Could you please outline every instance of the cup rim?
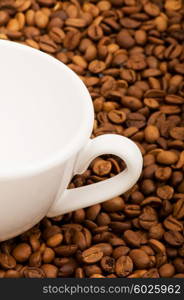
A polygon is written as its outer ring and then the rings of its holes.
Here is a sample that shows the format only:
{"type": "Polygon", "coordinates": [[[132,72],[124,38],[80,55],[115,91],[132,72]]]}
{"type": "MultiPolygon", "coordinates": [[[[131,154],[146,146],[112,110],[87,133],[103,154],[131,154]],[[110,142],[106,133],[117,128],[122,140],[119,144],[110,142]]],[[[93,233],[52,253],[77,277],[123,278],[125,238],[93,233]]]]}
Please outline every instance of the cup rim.
{"type": "Polygon", "coordinates": [[[62,72],[67,72],[68,74],[76,84],[80,85],[81,90],[83,95],[86,99],[85,101],[81,101],[80,104],[84,106],[84,111],[82,118],[80,118],[80,129],[67,145],[63,147],[56,153],[54,152],[49,155],[48,158],[44,159],[39,162],[34,162],[30,165],[18,167],[13,169],[10,171],[3,170],[2,171],[0,167],[0,179],[14,178],[27,177],[40,173],[57,166],[57,165],[61,164],[79,151],[89,139],[92,132],[93,127],[94,115],[94,111],[91,97],[85,85],[81,79],[67,66],[63,63],[52,56],[34,48],[15,42],[7,40],[0,40],[0,48],[5,46],[7,47],[11,47],[18,50],[20,49],[26,52],[30,52],[31,54],[36,55],[42,57],[50,63],[55,64],[60,67],[62,72]]]}

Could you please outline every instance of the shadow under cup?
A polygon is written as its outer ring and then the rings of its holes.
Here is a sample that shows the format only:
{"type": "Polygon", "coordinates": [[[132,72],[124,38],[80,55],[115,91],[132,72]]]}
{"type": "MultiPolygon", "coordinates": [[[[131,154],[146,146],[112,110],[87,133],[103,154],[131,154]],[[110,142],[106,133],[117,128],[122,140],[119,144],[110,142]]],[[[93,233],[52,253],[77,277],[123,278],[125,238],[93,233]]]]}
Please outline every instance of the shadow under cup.
{"type": "Polygon", "coordinates": [[[92,129],[94,116],[91,98],[87,90],[81,80],[68,68],[62,63],[50,56],[37,50],[13,42],[5,41],[0,41],[0,64],[1,68],[0,77],[0,135],[1,139],[0,158],[1,173],[10,173],[35,167],[42,164],[46,164],[65,157],[69,157],[70,153],[75,150],[75,146],[79,148],[90,135],[92,129]]]}

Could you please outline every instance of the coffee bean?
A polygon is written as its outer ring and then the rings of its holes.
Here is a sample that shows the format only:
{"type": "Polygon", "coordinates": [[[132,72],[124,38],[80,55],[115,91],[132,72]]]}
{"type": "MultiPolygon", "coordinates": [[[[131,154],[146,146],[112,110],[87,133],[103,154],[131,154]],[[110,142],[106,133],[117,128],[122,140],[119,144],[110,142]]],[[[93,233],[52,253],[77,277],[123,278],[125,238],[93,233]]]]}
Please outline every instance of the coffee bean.
{"type": "Polygon", "coordinates": [[[99,73],[100,73],[105,70],[106,67],[104,62],[99,60],[96,60],[92,61],[89,65],[89,67],[88,67],[91,72],[96,74],[99,73]]]}
{"type": "Polygon", "coordinates": [[[165,264],[161,266],[159,270],[159,273],[161,277],[168,278],[173,277],[173,276],[175,273],[175,269],[173,265],[171,264],[165,264]]]}
{"type": "Polygon", "coordinates": [[[108,118],[111,119],[109,120],[116,124],[122,124],[126,119],[126,114],[122,111],[115,110],[111,110],[108,114],[108,118]]]}
{"type": "Polygon", "coordinates": [[[156,239],[158,240],[162,239],[164,232],[165,232],[163,227],[162,224],[159,223],[155,225],[150,228],[149,233],[149,237],[152,239],[156,239]]]}
{"type": "Polygon", "coordinates": [[[99,226],[108,225],[111,221],[111,220],[108,214],[106,213],[100,213],[97,217],[97,222],[99,226]]]}
{"type": "Polygon", "coordinates": [[[87,219],[92,220],[92,221],[95,220],[101,209],[101,205],[99,204],[95,205],[94,205],[90,207],[87,209],[86,214],[87,219]]]}
{"type": "Polygon", "coordinates": [[[149,256],[142,250],[134,249],[136,250],[131,250],[129,254],[129,255],[131,258],[133,262],[138,269],[141,269],[148,268],[148,267],[150,263],[149,256]]]}
{"type": "Polygon", "coordinates": [[[98,248],[94,246],[86,250],[82,253],[82,258],[84,262],[89,264],[92,263],[98,262],[103,256],[103,252],[98,248]]]}
{"type": "Polygon", "coordinates": [[[31,247],[28,245],[30,244],[22,243],[18,245],[14,248],[14,249],[12,253],[13,257],[19,262],[21,263],[27,261],[29,258],[31,254],[31,247]]]}
{"type": "Polygon", "coordinates": [[[50,247],[56,247],[60,245],[58,244],[61,244],[63,240],[63,235],[61,233],[57,233],[59,234],[56,234],[50,237],[47,241],[47,245],[50,247]]]}
{"type": "Polygon", "coordinates": [[[74,222],[77,223],[82,223],[85,219],[85,213],[84,209],[79,209],[74,212],[73,213],[74,222]]]}
{"type": "Polygon", "coordinates": [[[120,277],[125,277],[131,273],[133,269],[133,264],[132,259],[128,256],[122,256],[118,258],[116,262],[115,269],[116,274],[120,277]]]}
{"type": "Polygon", "coordinates": [[[54,249],[57,254],[63,256],[67,257],[73,255],[77,250],[77,246],[75,245],[62,245],[64,246],[60,246],[54,249]]]}
{"type": "Polygon", "coordinates": [[[173,246],[179,246],[183,244],[184,243],[184,239],[182,234],[177,231],[170,230],[170,231],[165,232],[164,237],[165,241],[169,244],[173,246]]]}
{"type": "Polygon", "coordinates": [[[10,269],[15,268],[16,264],[16,260],[12,256],[8,254],[0,253],[0,266],[4,269],[10,269]]]}
{"type": "Polygon", "coordinates": [[[78,31],[68,31],[66,34],[64,41],[64,46],[69,50],[74,50],[79,44],[81,37],[81,33],[78,31]]]}
{"type": "Polygon", "coordinates": [[[124,232],[123,237],[127,244],[133,247],[140,247],[141,239],[140,235],[137,233],[131,230],[128,230],[124,232]]]}
{"type": "Polygon", "coordinates": [[[5,11],[1,11],[0,14],[0,24],[1,26],[6,24],[8,22],[9,18],[9,14],[5,11]]]}
{"type": "Polygon", "coordinates": [[[46,276],[45,272],[42,269],[34,267],[25,267],[24,269],[23,267],[22,273],[25,278],[45,278],[46,276]]]}
{"type": "Polygon", "coordinates": [[[111,255],[113,250],[111,245],[108,243],[98,243],[100,244],[96,244],[95,247],[96,248],[100,249],[101,252],[103,252],[103,255],[108,256],[110,256],[111,255]]]}
{"type": "Polygon", "coordinates": [[[162,164],[168,165],[173,164],[177,162],[178,158],[177,154],[171,151],[164,151],[160,152],[157,156],[157,161],[162,164]]]}
{"type": "Polygon", "coordinates": [[[126,256],[129,252],[130,249],[128,247],[124,246],[121,246],[117,247],[114,249],[112,254],[115,259],[119,258],[121,256],[126,256]]]}
{"type": "Polygon", "coordinates": [[[120,46],[126,49],[131,48],[133,45],[134,47],[135,42],[133,38],[130,34],[128,30],[124,29],[123,29],[118,33],[117,37],[117,41],[119,45],[120,46]]]}
{"type": "Polygon", "coordinates": [[[35,24],[40,28],[42,29],[46,27],[49,21],[49,19],[47,15],[45,14],[40,10],[39,12],[39,10],[35,12],[35,17],[34,15],[35,20],[35,24]]]}
{"type": "Polygon", "coordinates": [[[174,209],[173,214],[176,219],[182,219],[184,216],[184,199],[179,199],[174,205],[174,209]]]}
{"type": "Polygon", "coordinates": [[[139,205],[131,204],[127,205],[126,205],[124,209],[124,211],[127,216],[134,217],[139,216],[141,212],[140,207],[139,205]]]}
{"type": "Polygon", "coordinates": [[[41,253],[40,251],[35,251],[37,252],[32,253],[30,257],[29,258],[29,266],[32,267],[38,267],[38,268],[40,267],[42,262],[41,253]]]}
{"type": "Polygon", "coordinates": [[[160,14],[160,10],[158,6],[153,3],[148,2],[148,3],[145,4],[144,7],[145,12],[151,16],[154,17],[158,16],[160,14]]]}
{"type": "Polygon", "coordinates": [[[51,263],[54,259],[55,257],[55,251],[54,253],[53,249],[49,248],[45,248],[45,249],[42,255],[42,259],[45,264],[51,263]]]}
{"type": "Polygon", "coordinates": [[[115,198],[114,198],[110,200],[103,202],[102,205],[103,209],[108,212],[115,212],[123,209],[125,205],[124,202],[124,201],[121,197],[117,197],[115,198]]]}
{"type": "Polygon", "coordinates": [[[155,252],[165,254],[166,250],[166,249],[164,245],[164,244],[159,241],[155,239],[150,239],[149,242],[150,246],[152,247],[155,252]]]}
{"type": "Polygon", "coordinates": [[[161,198],[167,200],[173,199],[172,198],[174,193],[174,189],[170,186],[169,185],[165,185],[165,186],[158,187],[157,191],[157,195],[161,198]]]}
{"type": "Polygon", "coordinates": [[[149,270],[143,274],[142,278],[159,278],[160,277],[157,269],[154,268],[149,270]]]}
{"type": "Polygon", "coordinates": [[[21,278],[21,275],[18,271],[14,270],[7,270],[5,274],[4,273],[4,278],[21,278]]]}
{"type": "Polygon", "coordinates": [[[169,179],[171,177],[172,171],[170,167],[159,167],[155,172],[155,177],[160,181],[165,181],[169,179]]]}
{"type": "Polygon", "coordinates": [[[157,214],[155,210],[150,206],[145,206],[147,207],[143,208],[143,212],[142,213],[139,217],[139,223],[141,226],[143,228],[147,230],[151,229],[150,228],[158,223],[157,214]]]}
{"type": "Polygon", "coordinates": [[[180,272],[183,273],[184,273],[184,259],[179,257],[175,259],[174,259],[173,263],[176,269],[176,271],[180,273],[180,272]]]}
{"type": "Polygon", "coordinates": [[[163,223],[166,229],[173,231],[182,231],[183,229],[183,224],[172,216],[171,214],[170,216],[165,219],[163,223]]]}
{"type": "Polygon", "coordinates": [[[89,265],[85,265],[84,268],[85,274],[89,277],[95,274],[102,274],[102,270],[101,269],[97,264],[93,264],[89,265]]]}
{"type": "Polygon", "coordinates": [[[111,170],[112,166],[110,161],[107,161],[100,159],[96,161],[93,166],[93,172],[98,175],[101,176],[103,176],[109,174],[111,170]]]}
{"type": "Polygon", "coordinates": [[[43,264],[41,267],[41,268],[44,272],[45,273],[47,278],[56,278],[58,273],[58,268],[55,266],[51,264],[43,264]]]}
{"type": "Polygon", "coordinates": [[[158,139],[160,135],[159,131],[157,127],[153,125],[148,125],[150,126],[147,126],[144,133],[145,133],[145,138],[147,142],[152,143],[156,142],[158,139]]]}
{"type": "Polygon", "coordinates": [[[101,262],[100,263],[102,268],[105,272],[110,273],[114,272],[115,266],[115,259],[109,256],[104,256],[101,260],[101,262]]]}

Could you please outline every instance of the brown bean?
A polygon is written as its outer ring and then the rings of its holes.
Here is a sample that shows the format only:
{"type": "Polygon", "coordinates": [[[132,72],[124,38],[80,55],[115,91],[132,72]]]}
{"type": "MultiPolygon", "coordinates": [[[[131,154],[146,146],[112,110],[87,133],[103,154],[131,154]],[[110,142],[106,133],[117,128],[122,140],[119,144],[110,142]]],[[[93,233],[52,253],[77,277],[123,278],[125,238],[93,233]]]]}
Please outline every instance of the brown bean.
{"type": "Polygon", "coordinates": [[[31,254],[31,248],[28,244],[24,243],[21,243],[17,245],[14,249],[12,253],[13,257],[19,262],[21,263],[27,261],[29,258],[31,254]]]}
{"type": "Polygon", "coordinates": [[[98,248],[94,246],[82,252],[82,258],[84,262],[89,264],[98,262],[103,256],[103,252],[98,248]]]}
{"type": "Polygon", "coordinates": [[[144,251],[139,249],[134,249],[136,250],[131,250],[129,254],[129,255],[131,258],[133,262],[138,269],[142,269],[147,268],[149,267],[150,261],[149,257],[144,251]]]}
{"type": "Polygon", "coordinates": [[[12,256],[8,254],[0,253],[0,265],[3,269],[7,270],[5,269],[11,269],[15,268],[16,264],[16,260],[12,256]]]}
{"type": "Polygon", "coordinates": [[[125,206],[124,201],[121,197],[118,197],[114,198],[110,200],[103,202],[102,205],[103,209],[108,212],[115,212],[121,210],[123,210],[124,206],[125,206]]]}
{"type": "Polygon", "coordinates": [[[43,264],[41,267],[41,268],[44,272],[45,273],[47,278],[56,278],[58,273],[58,268],[55,266],[51,264],[43,264]]]}
{"type": "Polygon", "coordinates": [[[127,276],[132,272],[133,268],[133,264],[132,259],[128,256],[122,256],[118,258],[116,262],[115,269],[116,274],[120,277],[125,277],[127,276]]]}

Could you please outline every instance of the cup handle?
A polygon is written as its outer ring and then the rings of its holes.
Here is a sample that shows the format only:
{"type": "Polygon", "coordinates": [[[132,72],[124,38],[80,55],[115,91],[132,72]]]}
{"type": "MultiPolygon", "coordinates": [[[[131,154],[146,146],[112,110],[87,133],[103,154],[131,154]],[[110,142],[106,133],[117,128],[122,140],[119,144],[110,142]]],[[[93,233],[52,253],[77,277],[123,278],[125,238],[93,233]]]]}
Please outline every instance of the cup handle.
{"type": "Polygon", "coordinates": [[[88,144],[84,148],[79,154],[74,170],[74,174],[82,174],[87,168],[93,159],[100,155],[107,154],[113,154],[123,159],[126,164],[126,169],[117,175],[106,180],[90,185],[72,189],[66,189],[59,199],[56,200],[47,215],[49,217],[53,217],[79,209],[83,208],[108,200],[121,194],[127,191],[135,184],[139,177],[142,169],[143,159],[140,151],[136,144],[126,137],[114,134],[105,134],[89,140],[88,144]]]}

